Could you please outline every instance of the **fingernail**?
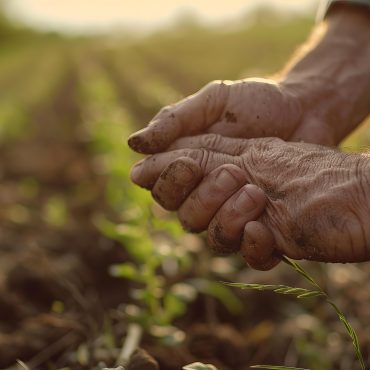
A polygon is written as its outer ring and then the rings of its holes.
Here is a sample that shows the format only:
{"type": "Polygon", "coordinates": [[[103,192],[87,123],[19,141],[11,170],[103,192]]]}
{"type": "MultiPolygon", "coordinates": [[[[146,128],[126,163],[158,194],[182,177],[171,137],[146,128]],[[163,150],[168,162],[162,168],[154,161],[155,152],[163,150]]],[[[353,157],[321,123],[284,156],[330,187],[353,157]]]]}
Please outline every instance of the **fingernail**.
{"type": "Polygon", "coordinates": [[[242,242],[241,251],[244,251],[242,252],[247,253],[247,248],[254,248],[256,244],[256,242],[248,233],[244,232],[242,242]]]}
{"type": "Polygon", "coordinates": [[[193,180],[194,174],[192,170],[182,163],[177,163],[175,164],[177,168],[175,169],[176,173],[176,182],[179,183],[183,184],[187,184],[193,180]]]}
{"type": "Polygon", "coordinates": [[[128,140],[128,144],[130,147],[130,148],[134,149],[139,145],[141,141],[140,137],[137,136],[137,133],[135,133],[135,134],[129,137],[128,140]]]}
{"type": "Polygon", "coordinates": [[[146,140],[145,136],[140,134],[145,131],[144,130],[140,130],[134,134],[129,137],[127,142],[130,148],[137,152],[147,154],[147,153],[151,153],[151,143],[146,140]]]}
{"type": "Polygon", "coordinates": [[[236,188],[239,185],[237,181],[234,177],[228,170],[224,169],[222,169],[222,170],[217,176],[215,180],[217,184],[218,185],[224,190],[232,190],[236,188]]]}
{"type": "Polygon", "coordinates": [[[136,183],[138,182],[142,171],[142,162],[140,162],[132,168],[131,173],[131,180],[136,183]]]}
{"type": "Polygon", "coordinates": [[[248,184],[241,189],[241,192],[236,200],[234,204],[234,209],[241,213],[250,212],[257,208],[259,204],[257,202],[261,197],[262,190],[257,187],[257,186],[250,184],[248,184]]]}

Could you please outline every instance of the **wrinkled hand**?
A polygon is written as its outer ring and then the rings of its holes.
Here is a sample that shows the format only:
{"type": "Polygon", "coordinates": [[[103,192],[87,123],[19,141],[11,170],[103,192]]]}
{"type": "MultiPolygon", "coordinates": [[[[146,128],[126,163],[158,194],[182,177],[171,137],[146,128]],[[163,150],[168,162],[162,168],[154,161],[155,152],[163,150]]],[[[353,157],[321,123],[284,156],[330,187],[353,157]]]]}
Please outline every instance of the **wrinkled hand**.
{"type": "Polygon", "coordinates": [[[248,263],[255,268],[269,269],[278,262],[278,255],[284,255],[296,259],[306,259],[330,262],[351,262],[369,259],[369,252],[366,248],[370,239],[370,232],[359,220],[369,213],[358,195],[364,192],[359,185],[357,173],[357,157],[316,145],[300,143],[289,143],[273,138],[251,139],[233,139],[211,134],[185,138],[176,141],[167,152],[154,155],[140,162],[132,171],[132,180],[137,184],[152,190],[154,198],[167,209],[178,209],[178,217],[185,228],[194,231],[208,230],[209,242],[217,252],[232,252],[238,250],[243,232],[242,251],[248,263]]]}
{"type": "Polygon", "coordinates": [[[236,81],[216,81],[207,85],[197,93],[175,104],[165,107],[157,114],[146,128],[132,135],[129,139],[129,144],[132,149],[141,153],[150,154],[161,152],[177,139],[182,137],[205,133],[215,133],[230,137],[248,138],[261,137],[278,137],[285,140],[296,141],[303,141],[320,144],[333,145],[333,139],[327,126],[318,120],[316,116],[303,111],[303,104],[292,89],[287,87],[272,80],[262,79],[247,79],[236,81]]]}

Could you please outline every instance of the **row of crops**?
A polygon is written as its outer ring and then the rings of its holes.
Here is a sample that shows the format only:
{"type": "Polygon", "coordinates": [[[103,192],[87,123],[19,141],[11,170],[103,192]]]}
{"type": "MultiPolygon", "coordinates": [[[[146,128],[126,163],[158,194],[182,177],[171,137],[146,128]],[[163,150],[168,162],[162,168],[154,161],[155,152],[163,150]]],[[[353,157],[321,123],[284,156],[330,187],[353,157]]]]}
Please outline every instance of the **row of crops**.
{"type": "Polygon", "coordinates": [[[32,118],[30,117],[42,104],[46,106],[57,92],[67,72],[68,64],[65,51],[63,47],[50,45],[38,45],[35,47],[25,47],[6,54],[1,60],[0,65],[0,83],[1,87],[0,98],[0,140],[6,140],[14,136],[16,137],[27,131],[27,127],[23,126],[32,118]]]}
{"type": "MultiPolygon", "coordinates": [[[[224,285],[218,281],[236,281],[268,283],[289,282],[290,286],[304,284],[284,265],[268,273],[258,273],[245,268],[237,256],[220,258],[208,252],[204,237],[185,234],[174,217],[153,203],[149,193],[132,185],[129,180],[130,166],[139,158],[129,150],[126,140],[130,133],[145,125],[162,106],[176,101],[213,79],[226,78],[231,79],[274,72],[306,34],[311,24],[309,20],[293,20],[279,25],[268,25],[223,31],[196,26],[189,29],[180,27],[171,33],[162,33],[132,41],[65,41],[39,43],[9,50],[0,60],[0,149],[4,152],[39,139],[35,133],[46,130],[45,124],[53,123],[55,137],[35,143],[35,147],[50,144],[50,152],[54,151],[60,138],[57,125],[69,126],[60,136],[74,145],[83,146],[94,174],[85,180],[77,169],[71,176],[77,189],[84,180],[83,196],[91,202],[87,221],[100,235],[124,251],[125,261],[107,264],[106,273],[122,280],[122,288],[113,292],[123,304],[112,308],[121,325],[106,312],[103,319],[105,323],[93,345],[84,338],[77,348],[68,349],[74,354],[64,366],[89,368],[97,367],[97,349],[109,352],[112,366],[118,358],[125,363],[137,344],[159,359],[161,369],[175,370],[189,362],[198,361],[211,362],[220,369],[247,369],[250,364],[271,363],[308,367],[314,369],[356,369],[356,360],[351,345],[335,315],[319,300],[296,301],[292,298],[276,297],[269,293],[242,293],[224,285]],[[88,199],[90,183],[104,181],[102,193],[88,199]],[[209,55],[203,51],[207,46],[212,51],[209,55]],[[283,41],[278,48],[275,38],[283,41]],[[293,26],[298,31],[288,35],[293,26]]],[[[39,208],[47,221],[43,228],[52,228],[57,233],[79,229],[70,207],[71,189],[59,184],[53,188],[28,172],[26,178],[18,177],[42,194],[39,208]]],[[[334,296],[341,292],[344,308],[357,294],[351,289],[346,297],[344,290],[353,282],[365,282],[367,274],[356,267],[330,267],[324,270],[317,263],[309,269],[334,296]]],[[[1,212],[1,217],[12,215],[8,222],[17,224],[21,233],[30,226],[24,216],[29,210],[24,206],[11,213],[1,212]]],[[[356,300],[358,307],[350,312],[350,320],[360,333],[360,340],[367,340],[360,330],[365,308],[356,300]]],[[[366,145],[369,130],[365,127],[345,144],[353,147],[366,145]]],[[[76,163],[74,151],[60,168],[67,173],[76,163]]],[[[63,315],[63,302],[56,301],[50,309],[57,315],[63,315]]],[[[49,358],[48,367],[55,368],[49,358]]],[[[49,156],[45,149],[43,157],[49,156]]]]}

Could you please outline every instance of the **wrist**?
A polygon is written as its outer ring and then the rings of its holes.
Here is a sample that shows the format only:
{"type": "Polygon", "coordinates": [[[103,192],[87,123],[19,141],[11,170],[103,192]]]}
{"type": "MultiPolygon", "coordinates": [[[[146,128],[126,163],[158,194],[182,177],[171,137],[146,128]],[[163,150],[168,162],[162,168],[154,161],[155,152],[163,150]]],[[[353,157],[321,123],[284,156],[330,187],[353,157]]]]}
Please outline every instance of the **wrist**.
{"type": "Polygon", "coordinates": [[[317,27],[310,42],[304,47],[303,54],[282,73],[280,82],[282,86],[291,91],[297,96],[301,104],[304,115],[314,117],[316,121],[320,121],[331,127],[334,135],[333,142],[338,143],[364,119],[370,111],[369,106],[370,87],[368,83],[370,76],[370,70],[368,63],[370,56],[370,11],[365,10],[361,7],[350,6],[335,6],[328,15],[327,20],[317,27]]]}

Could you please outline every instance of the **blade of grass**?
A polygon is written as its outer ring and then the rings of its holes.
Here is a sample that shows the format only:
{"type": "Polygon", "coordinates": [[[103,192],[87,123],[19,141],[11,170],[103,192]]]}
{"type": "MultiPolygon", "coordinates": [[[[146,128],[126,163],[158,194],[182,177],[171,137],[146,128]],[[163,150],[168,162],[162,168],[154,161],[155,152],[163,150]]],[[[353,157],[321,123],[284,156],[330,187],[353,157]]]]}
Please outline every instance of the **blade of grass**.
{"type": "MultiPolygon", "coordinates": [[[[297,288],[284,285],[258,284],[230,283],[224,282],[224,284],[241,289],[245,289],[263,291],[272,291],[278,294],[287,294],[294,295],[300,299],[304,298],[325,297],[326,302],[333,307],[339,319],[343,324],[345,326],[346,330],[352,341],[356,356],[360,364],[362,370],[366,370],[364,361],[359,342],[358,337],[355,331],[344,314],[336,305],[308,272],[304,270],[302,266],[283,255],[282,260],[307,280],[310,284],[316,288],[315,290],[311,290],[302,288],[297,288]]],[[[251,367],[269,370],[280,369],[280,370],[289,369],[298,369],[294,368],[265,365],[256,365],[251,367]]]]}
{"type": "Polygon", "coordinates": [[[295,270],[309,282],[320,291],[325,298],[327,303],[333,307],[339,319],[343,324],[352,341],[356,356],[357,357],[361,367],[361,370],[366,370],[364,361],[359,342],[358,337],[355,331],[342,311],[338,307],[323,290],[308,272],[304,270],[302,266],[288,258],[284,256],[282,260],[289,265],[295,270]]]}
{"type": "Polygon", "coordinates": [[[307,298],[320,296],[324,296],[325,294],[324,292],[317,290],[310,290],[302,288],[297,288],[284,285],[248,284],[241,283],[223,282],[223,284],[241,289],[255,290],[262,291],[272,291],[278,294],[290,295],[294,295],[298,298],[307,298]]]}

